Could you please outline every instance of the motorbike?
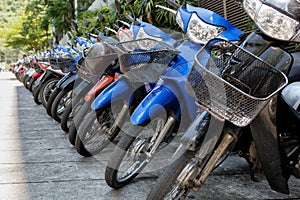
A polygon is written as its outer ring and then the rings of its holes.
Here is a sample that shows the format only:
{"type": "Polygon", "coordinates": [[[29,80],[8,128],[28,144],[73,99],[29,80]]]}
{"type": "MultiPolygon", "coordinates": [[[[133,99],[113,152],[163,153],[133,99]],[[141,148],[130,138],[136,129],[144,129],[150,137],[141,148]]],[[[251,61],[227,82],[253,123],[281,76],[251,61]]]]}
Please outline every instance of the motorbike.
{"type": "MultiPolygon", "coordinates": [[[[173,66],[162,75],[154,88],[141,102],[135,109],[130,117],[130,123],[126,131],[122,132],[120,139],[112,155],[113,159],[108,162],[105,173],[105,179],[109,186],[115,188],[119,188],[129,183],[159,154],[164,155],[168,152],[172,152],[172,145],[169,143],[176,143],[175,137],[176,133],[184,131],[194,119],[196,116],[197,107],[194,103],[194,98],[185,91],[184,86],[185,81],[193,65],[194,56],[199,50],[205,42],[215,36],[234,41],[238,40],[242,31],[235,27],[222,17],[213,12],[203,8],[199,8],[191,6],[185,2],[180,6],[176,3],[172,1],[166,1],[178,11],[161,6],[159,7],[176,14],[176,21],[193,43],[186,41],[175,48],[181,52],[174,61],[173,66]]],[[[168,163],[167,161],[159,166],[164,166],[168,163]]],[[[152,170],[149,166],[147,170],[152,170]]]]}
{"type": "Polygon", "coordinates": [[[33,90],[33,88],[36,80],[42,75],[44,71],[39,67],[38,62],[38,58],[36,54],[34,61],[33,62],[35,63],[33,63],[35,70],[31,76],[29,76],[29,79],[27,81],[26,86],[27,84],[27,88],[31,93],[33,90]]]}
{"type": "Polygon", "coordinates": [[[297,27],[299,23],[297,12],[298,1],[242,0],[242,4],[244,9],[260,30],[243,35],[239,43],[235,44],[226,40],[216,38],[209,41],[195,56],[195,63],[186,83],[186,89],[195,99],[197,104],[201,109],[199,114],[181,139],[181,143],[173,157],[173,161],[165,170],[152,189],[147,199],[185,199],[190,191],[199,191],[210,173],[226,159],[229,152],[240,151],[240,155],[248,162],[250,170],[250,178],[254,180],[254,168],[261,165],[267,180],[272,190],[285,194],[289,194],[288,182],[290,175],[300,179],[300,156],[299,119],[299,79],[299,64],[293,61],[299,57],[299,52],[290,53],[284,49],[284,45],[294,42],[300,42],[297,27]]]}
{"type": "MultiPolygon", "coordinates": [[[[36,83],[36,85],[33,91],[33,95],[35,103],[40,104],[42,104],[46,109],[48,99],[52,92],[55,87],[55,85],[65,74],[61,69],[60,67],[64,67],[63,62],[59,63],[57,63],[56,57],[58,53],[67,56],[67,55],[71,56],[72,54],[68,48],[61,46],[57,44],[56,46],[49,55],[50,56],[48,62],[39,62],[39,67],[40,65],[42,69],[46,69],[45,70],[43,74],[36,83]]],[[[68,64],[72,65],[73,64],[71,60],[66,60],[64,64],[68,64]]]]}
{"type": "MultiPolygon", "coordinates": [[[[117,55],[106,43],[112,44],[118,42],[114,38],[105,36],[104,34],[95,29],[98,39],[98,43],[93,46],[86,52],[81,64],[77,66],[80,76],[86,81],[76,87],[74,91],[74,99],[72,99],[72,103],[66,110],[62,117],[61,127],[67,131],[69,136],[69,140],[72,145],[75,145],[75,140],[77,133],[77,129],[78,125],[82,120],[85,115],[89,112],[91,104],[96,96],[106,87],[110,84],[117,79],[119,72],[119,66],[117,60],[117,55]],[[70,114],[71,112],[74,117],[73,121],[72,119],[70,125],[68,125],[69,118],[71,118],[70,114]]],[[[125,37],[130,37],[128,34],[126,29],[122,27],[114,27],[119,31],[106,27],[105,28],[107,29],[117,34],[117,35],[122,33],[123,35],[118,38],[121,40],[125,37]]],[[[98,17],[101,23],[104,19],[103,14],[98,13],[98,17]]]]}
{"type": "MultiPolygon", "coordinates": [[[[115,82],[107,87],[96,97],[91,106],[91,111],[89,112],[78,126],[77,131],[75,146],[78,152],[79,153],[84,156],[90,156],[94,153],[99,152],[116,137],[120,130],[119,128],[126,118],[128,111],[133,110],[138,104],[153,88],[157,80],[153,81],[149,81],[149,77],[145,77],[146,71],[138,78],[137,74],[132,80],[130,77],[121,75],[115,82]],[[119,115],[112,115],[115,113],[122,113],[119,115]],[[109,114],[102,115],[102,113],[107,113],[109,114]]],[[[150,24],[135,19],[128,15],[125,16],[133,23],[130,26],[131,35],[134,37],[125,40],[123,48],[121,43],[118,47],[128,50],[128,60],[132,60],[129,54],[136,46],[137,54],[139,54],[138,49],[146,51],[147,45],[149,46],[146,40],[137,42],[133,41],[130,45],[130,40],[134,39],[149,38],[149,43],[155,46],[157,42],[152,40],[155,38],[160,41],[166,42],[173,45],[176,41],[164,32],[150,24]],[[140,46],[143,42],[145,47],[140,46]]],[[[120,3],[119,5],[116,0],[116,7],[120,15],[121,13],[120,3]]],[[[171,50],[167,45],[164,47],[160,46],[165,49],[169,49],[171,54],[175,50],[171,50]]],[[[137,58],[136,66],[139,61],[146,63],[138,57],[137,58]]],[[[120,72],[127,72],[126,69],[120,72]]],[[[115,46],[116,50],[119,48],[115,46]]]]}
{"type": "Polygon", "coordinates": [[[64,112],[66,108],[71,101],[72,93],[75,83],[79,84],[83,81],[77,74],[76,64],[79,62],[82,57],[82,51],[92,45],[91,41],[87,39],[79,37],[73,38],[72,34],[69,32],[67,33],[69,40],[75,40],[76,47],[72,47],[76,49],[78,54],[75,58],[75,62],[74,63],[73,68],[64,68],[64,72],[66,73],[63,78],[62,78],[56,83],[55,87],[48,100],[46,110],[47,114],[52,117],[52,118],[58,122],[61,122],[62,115],[64,112]]]}

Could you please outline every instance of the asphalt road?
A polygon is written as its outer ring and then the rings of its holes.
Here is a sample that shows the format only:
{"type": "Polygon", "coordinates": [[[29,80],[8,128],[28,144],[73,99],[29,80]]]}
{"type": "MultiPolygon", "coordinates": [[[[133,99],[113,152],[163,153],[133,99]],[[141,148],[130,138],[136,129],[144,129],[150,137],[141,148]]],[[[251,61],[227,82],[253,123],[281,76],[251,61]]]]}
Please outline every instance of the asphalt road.
{"type": "MultiPolygon", "coordinates": [[[[161,172],[161,170],[141,174],[129,185],[117,190],[115,190],[106,185],[104,178],[104,173],[106,161],[110,158],[111,149],[106,149],[100,156],[88,158],[84,158],[77,153],[73,146],[70,145],[67,139],[67,135],[60,129],[60,125],[47,116],[45,109],[40,105],[36,105],[31,94],[20,82],[16,80],[13,74],[9,72],[0,72],[0,199],[6,200],[67,199],[79,199],[116,200],[133,199],[140,200],[145,199],[152,186],[161,172]]],[[[259,182],[252,182],[249,177],[247,165],[244,160],[240,158],[236,155],[232,155],[216,170],[209,177],[206,183],[199,192],[191,194],[188,199],[207,199],[211,200],[228,199],[300,199],[300,180],[293,178],[289,182],[291,193],[290,195],[283,195],[272,191],[268,185],[262,173],[260,171],[255,175],[259,182]]]]}

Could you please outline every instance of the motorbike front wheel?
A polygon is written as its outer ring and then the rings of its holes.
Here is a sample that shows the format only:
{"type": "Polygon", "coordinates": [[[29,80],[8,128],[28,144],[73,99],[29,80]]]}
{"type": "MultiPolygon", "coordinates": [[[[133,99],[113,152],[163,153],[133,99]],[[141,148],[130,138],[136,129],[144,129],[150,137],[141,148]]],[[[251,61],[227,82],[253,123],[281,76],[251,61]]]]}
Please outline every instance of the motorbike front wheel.
{"type": "Polygon", "coordinates": [[[64,112],[66,107],[70,104],[71,104],[72,90],[72,88],[68,89],[66,88],[61,91],[60,91],[54,100],[51,107],[51,115],[53,119],[60,123],[61,121],[61,117],[64,112]]]}
{"type": "Polygon", "coordinates": [[[192,165],[192,160],[196,152],[192,151],[184,150],[186,151],[182,154],[164,170],[163,174],[159,176],[159,177],[156,182],[156,183],[150,192],[147,198],[147,200],[151,200],[176,199],[185,199],[189,191],[188,187],[183,187],[181,186],[179,180],[178,182],[178,177],[184,172],[182,171],[188,167],[186,166],[192,165]]]}
{"type": "MultiPolygon", "coordinates": [[[[122,134],[117,146],[113,152],[105,171],[105,179],[108,185],[113,188],[119,188],[124,186],[130,183],[147,165],[153,158],[153,156],[157,150],[149,157],[150,152],[156,140],[155,138],[161,133],[161,131],[165,125],[165,119],[161,118],[156,118],[151,121],[139,134],[138,136],[133,136],[129,134],[123,133],[122,134]]],[[[172,131],[173,127],[167,131],[172,131]]],[[[138,127],[134,127],[134,129],[138,129],[138,127]]],[[[162,143],[159,144],[161,147],[162,143]]]]}
{"type": "Polygon", "coordinates": [[[67,133],[69,132],[69,128],[70,128],[73,117],[72,111],[73,107],[71,102],[65,109],[64,113],[62,114],[61,121],[61,127],[63,131],[67,133]]]}
{"type": "Polygon", "coordinates": [[[33,85],[36,80],[35,78],[31,78],[29,81],[28,86],[29,91],[32,92],[33,88],[33,85]]]}
{"type": "Polygon", "coordinates": [[[53,78],[52,78],[48,80],[43,84],[39,93],[40,97],[42,103],[45,108],[47,107],[47,102],[51,94],[54,89],[56,84],[60,79],[56,77],[55,77],[53,78]]]}
{"type": "Polygon", "coordinates": [[[185,199],[192,188],[197,188],[198,191],[205,181],[207,177],[215,167],[217,163],[227,150],[232,149],[232,144],[234,144],[235,138],[231,134],[226,133],[220,138],[219,142],[212,151],[206,151],[204,147],[208,147],[209,141],[204,142],[201,146],[199,150],[195,151],[190,151],[186,150],[183,154],[170,165],[158,179],[156,184],[151,191],[147,199],[147,200],[176,199],[185,199]],[[195,156],[201,154],[198,152],[205,152],[201,160],[195,156]]]}
{"type": "Polygon", "coordinates": [[[89,113],[86,116],[80,125],[78,131],[75,144],[76,149],[79,154],[83,156],[88,157],[94,154],[98,153],[108,145],[116,136],[120,130],[119,127],[112,131],[111,128],[115,121],[115,119],[111,110],[110,106],[108,106],[98,111],[93,110],[89,113]]]}
{"type": "Polygon", "coordinates": [[[91,103],[93,102],[87,101],[89,102],[84,102],[83,104],[75,115],[74,114],[73,122],[70,126],[68,133],[68,138],[71,144],[75,146],[76,139],[77,135],[77,130],[79,127],[84,118],[91,110],[91,103]]]}
{"type": "Polygon", "coordinates": [[[51,110],[53,103],[55,99],[61,90],[60,88],[55,87],[55,89],[54,89],[49,97],[48,101],[47,102],[46,111],[48,115],[52,117],[51,110]]]}
{"type": "Polygon", "coordinates": [[[34,102],[38,105],[42,104],[40,97],[40,91],[43,85],[41,84],[43,83],[39,83],[35,88],[33,91],[34,102]]]}

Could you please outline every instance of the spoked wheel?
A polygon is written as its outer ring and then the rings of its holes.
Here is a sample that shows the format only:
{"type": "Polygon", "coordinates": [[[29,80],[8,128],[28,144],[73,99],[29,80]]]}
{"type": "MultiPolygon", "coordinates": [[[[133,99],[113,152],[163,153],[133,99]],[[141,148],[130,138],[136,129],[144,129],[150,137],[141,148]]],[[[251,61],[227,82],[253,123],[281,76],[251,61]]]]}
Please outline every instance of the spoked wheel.
{"type": "Polygon", "coordinates": [[[159,178],[156,185],[152,189],[147,198],[147,200],[174,200],[185,199],[192,188],[200,189],[202,185],[205,181],[208,176],[215,167],[217,163],[227,150],[231,150],[234,143],[234,137],[229,134],[224,134],[219,142],[212,151],[206,151],[204,147],[207,145],[204,142],[199,150],[203,153],[199,153],[198,151],[191,151],[185,150],[185,152],[174,161],[163,173],[159,178]],[[198,154],[202,154],[203,159],[196,158],[195,155],[198,154]]]}
{"type": "Polygon", "coordinates": [[[51,111],[53,103],[58,94],[61,92],[61,88],[55,87],[51,93],[51,94],[48,99],[47,102],[46,111],[48,115],[52,117],[51,111]]]}
{"type": "Polygon", "coordinates": [[[72,107],[72,103],[70,103],[65,109],[64,113],[62,114],[61,121],[61,126],[62,130],[68,133],[69,132],[69,128],[73,122],[73,116],[72,107]]]}
{"type": "Polygon", "coordinates": [[[80,125],[78,131],[75,144],[77,152],[81,155],[87,157],[95,154],[100,152],[104,148],[114,139],[120,130],[118,126],[115,130],[111,130],[112,126],[115,121],[115,117],[112,112],[110,106],[108,106],[99,111],[95,111],[93,110],[89,113],[86,116],[80,125]]]}
{"type": "Polygon", "coordinates": [[[51,109],[51,115],[55,121],[56,120],[57,122],[61,122],[61,118],[67,106],[71,104],[72,90],[73,89],[63,89],[56,97],[53,102],[51,109]]]}
{"type": "Polygon", "coordinates": [[[62,130],[68,133],[69,133],[70,127],[71,127],[73,123],[73,119],[76,114],[80,111],[85,102],[84,99],[77,100],[77,103],[75,98],[74,100],[74,96],[73,95],[71,101],[72,101],[65,109],[64,113],[62,114],[61,121],[61,126],[62,130]]]}
{"type": "Polygon", "coordinates": [[[184,183],[184,179],[186,175],[190,173],[191,170],[193,170],[193,166],[195,166],[195,163],[193,159],[196,152],[185,150],[185,152],[179,156],[176,160],[167,167],[161,176],[157,179],[156,183],[149,194],[146,200],[174,200],[185,199],[189,192],[189,187],[184,183]]]}
{"type": "Polygon", "coordinates": [[[68,136],[70,143],[75,146],[76,139],[77,135],[77,131],[80,126],[81,123],[87,114],[92,111],[91,107],[91,103],[93,102],[87,101],[89,102],[84,102],[82,106],[80,106],[80,107],[74,116],[73,122],[72,123],[70,127],[69,126],[68,136]]]}
{"type": "MultiPolygon", "coordinates": [[[[105,175],[105,180],[109,186],[115,188],[119,188],[127,184],[133,180],[147,165],[151,161],[156,150],[153,152],[151,152],[154,145],[158,136],[165,125],[165,119],[161,118],[157,118],[152,120],[148,125],[141,130],[137,137],[135,137],[125,133],[122,134],[120,140],[117,145],[111,157],[106,168],[105,175]]],[[[168,132],[172,131],[173,125],[169,128],[168,132]]],[[[159,143],[160,147],[163,146],[163,143],[159,143]]]]}
{"type": "Polygon", "coordinates": [[[28,88],[31,93],[32,91],[33,85],[36,80],[35,78],[31,78],[28,84],[28,88]]]}
{"type": "Polygon", "coordinates": [[[57,77],[53,78],[52,78],[45,82],[42,86],[40,92],[40,98],[42,103],[45,108],[47,107],[47,102],[51,94],[54,89],[56,84],[59,80],[59,78],[55,78],[57,77]]]}
{"type": "Polygon", "coordinates": [[[37,85],[36,86],[33,91],[34,102],[38,105],[42,104],[40,97],[40,91],[42,87],[42,84],[40,83],[37,85]]]}

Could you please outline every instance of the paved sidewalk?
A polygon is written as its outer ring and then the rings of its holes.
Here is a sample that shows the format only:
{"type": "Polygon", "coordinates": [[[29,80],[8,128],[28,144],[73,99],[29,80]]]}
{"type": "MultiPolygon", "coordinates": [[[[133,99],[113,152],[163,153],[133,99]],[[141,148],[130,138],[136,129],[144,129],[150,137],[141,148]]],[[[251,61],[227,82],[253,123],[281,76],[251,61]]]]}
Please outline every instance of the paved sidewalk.
{"type": "MultiPolygon", "coordinates": [[[[137,177],[133,183],[121,189],[117,190],[112,189],[105,184],[104,176],[105,164],[109,157],[110,150],[105,150],[102,154],[100,158],[82,158],[69,143],[67,139],[67,135],[60,129],[60,125],[47,116],[45,109],[40,105],[36,105],[31,94],[20,82],[16,80],[13,74],[9,72],[0,72],[0,199],[7,200],[68,199],[122,200],[126,199],[130,200],[134,199],[139,200],[145,199],[160,172],[156,172],[151,174],[144,174],[137,177]]],[[[258,183],[251,182],[248,173],[248,169],[246,163],[239,158],[232,156],[218,169],[209,178],[205,186],[197,193],[190,195],[189,199],[277,199],[300,198],[300,181],[295,179],[290,180],[291,195],[282,195],[272,191],[269,187],[263,175],[257,174],[258,183]]]]}

